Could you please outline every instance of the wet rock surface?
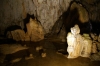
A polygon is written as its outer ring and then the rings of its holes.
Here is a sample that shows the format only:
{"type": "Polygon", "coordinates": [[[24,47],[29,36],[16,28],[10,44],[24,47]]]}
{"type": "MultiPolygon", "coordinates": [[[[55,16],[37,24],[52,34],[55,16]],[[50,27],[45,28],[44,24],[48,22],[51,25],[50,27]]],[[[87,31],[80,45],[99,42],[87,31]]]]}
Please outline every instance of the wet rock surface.
{"type": "Polygon", "coordinates": [[[4,62],[6,63],[0,63],[0,66],[66,66],[64,65],[69,66],[99,66],[100,61],[92,61],[88,58],[79,57],[75,59],[68,59],[66,56],[69,54],[63,54],[61,53],[67,50],[66,49],[66,43],[53,41],[53,42],[46,40],[41,40],[43,41],[35,42],[24,42],[20,44],[24,44],[23,45],[25,44],[28,48],[29,46],[29,50],[26,50],[20,51],[14,54],[15,55],[12,54],[11,58],[9,57],[11,59],[13,59],[17,57],[17,58],[20,57],[22,58],[20,61],[13,63],[4,62]],[[45,50],[46,56],[47,57],[42,57],[39,52],[36,51],[36,47],[39,47],[37,46],[41,46],[45,49],[47,50],[45,50]],[[33,54],[33,58],[26,60],[25,59],[23,55],[24,55],[28,54],[25,52],[27,51],[32,54],[33,54]],[[61,49],[63,50],[59,53],[61,54],[57,53],[58,50],[61,50],[61,49]]]}

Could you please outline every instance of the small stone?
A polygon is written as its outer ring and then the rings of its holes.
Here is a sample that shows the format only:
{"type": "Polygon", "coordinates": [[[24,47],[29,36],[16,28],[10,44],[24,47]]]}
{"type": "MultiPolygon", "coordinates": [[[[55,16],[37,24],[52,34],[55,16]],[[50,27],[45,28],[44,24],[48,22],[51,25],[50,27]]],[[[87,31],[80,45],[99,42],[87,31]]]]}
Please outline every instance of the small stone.
{"type": "Polygon", "coordinates": [[[46,53],[42,53],[41,55],[43,58],[46,57],[46,53]]]}

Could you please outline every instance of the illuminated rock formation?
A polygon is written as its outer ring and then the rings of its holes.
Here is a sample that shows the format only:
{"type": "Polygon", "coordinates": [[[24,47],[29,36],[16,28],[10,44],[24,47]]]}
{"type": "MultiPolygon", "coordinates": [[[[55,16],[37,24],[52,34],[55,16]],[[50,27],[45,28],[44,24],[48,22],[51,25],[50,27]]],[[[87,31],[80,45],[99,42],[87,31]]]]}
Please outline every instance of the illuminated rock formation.
{"type": "Polygon", "coordinates": [[[75,26],[71,28],[71,32],[68,33],[67,37],[68,49],[67,47],[68,54],[69,52],[68,58],[76,58],[80,56],[85,57],[89,57],[91,54],[92,41],[88,34],[83,34],[83,36],[80,35],[79,32],[80,34],[80,30],[78,26],[79,25],[75,25],[75,26]]]}
{"type": "Polygon", "coordinates": [[[83,38],[79,33],[80,33],[80,29],[79,29],[78,25],[75,25],[75,26],[71,28],[71,32],[69,34],[68,32],[67,40],[68,46],[67,50],[69,54],[68,57],[69,58],[76,58],[81,55],[82,50],[83,38]]]}
{"type": "Polygon", "coordinates": [[[39,41],[43,39],[44,39],[44,32],[43,28],[39,22],[35,19],[30,18],[30,19],[29,23],[26,24],[27,30],[27,34],[29,35],[26,35],[30,37],[30,41],[39,41]]]}

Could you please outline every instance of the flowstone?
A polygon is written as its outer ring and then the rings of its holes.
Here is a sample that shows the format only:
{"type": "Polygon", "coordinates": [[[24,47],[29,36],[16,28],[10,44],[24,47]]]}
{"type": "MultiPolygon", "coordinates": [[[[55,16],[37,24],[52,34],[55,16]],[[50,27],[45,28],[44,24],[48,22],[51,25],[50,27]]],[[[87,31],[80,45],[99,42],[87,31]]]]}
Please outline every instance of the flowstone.
{"type": "Polygon", "coordinates": [[[92,43],[91,39],[88,34],[85,34],[82,36],[79,34],[80,32],[79,26],[77,25],[75,25],[75,26],[71,28],[71,32],[68,33],[67,37],[68,49],[67,47],[68,54],[69,52],[68,58],[76,58],[80,56],[85,57],[89,57],[91,53],[91,49],[92,43]]]}

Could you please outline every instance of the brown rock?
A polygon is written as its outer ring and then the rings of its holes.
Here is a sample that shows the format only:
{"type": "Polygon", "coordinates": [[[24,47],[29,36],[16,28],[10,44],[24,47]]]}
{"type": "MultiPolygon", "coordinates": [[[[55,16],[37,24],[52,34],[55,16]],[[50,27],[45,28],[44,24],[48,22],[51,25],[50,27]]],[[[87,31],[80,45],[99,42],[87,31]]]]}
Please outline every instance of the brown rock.
{"type": "Polygon", "coordinates": [[[98,52],[97,49],[96,43],[93,43],[92,48],[92,53],[97,53],[98,52]]]}
{"type": "Polygon", "coordinates": [[[100,52],[100,43],[98,41],[97,44],[97,48],[100,52]]]}
{"type": "Polygon", "coordinates": [[[83,39],[84,44],[83,42],[83,48],[81,54],[82,57],[89,57],[91,54],[92,45],[92,41],[90,37],[89,38],[89,34],[83,34],[84,40],[83,39]]]}
{"type": "Polygon", "coordinates": [[[40,23],[35,19],[30,18],[30,22],[26,25],[27,27],[27,33],[29,36],[31,41],[39,41],[43,39],[44,39],[44,30],[40,23]]]}
{"type": "Polygon", "coordinates": [[[93,33],[90,33],[91,36],[93,40],[98,40],[98,38],[97,34],[93,33]]]}
{"type": "Polygon", "coordinates": [[[14,40],[19,41],[24,41],[25,37],[25,32],[23,30],[19,29],[12,31],[11,32],[12,36],[14,40]]]}
{"type": "Polygon", "coordinates": [[[76,7],[78,9],[79,15],[79,19],[82,23],[87,22],[88,22],[89,18],[87,10],[80,4],[77,4],[75,1],[71,6],[71,10],[75,9],[76,7]]]}

